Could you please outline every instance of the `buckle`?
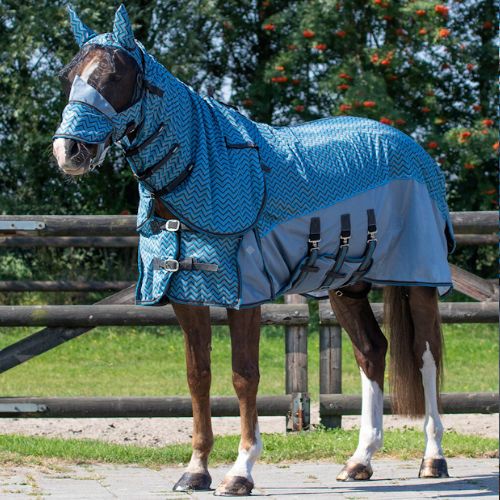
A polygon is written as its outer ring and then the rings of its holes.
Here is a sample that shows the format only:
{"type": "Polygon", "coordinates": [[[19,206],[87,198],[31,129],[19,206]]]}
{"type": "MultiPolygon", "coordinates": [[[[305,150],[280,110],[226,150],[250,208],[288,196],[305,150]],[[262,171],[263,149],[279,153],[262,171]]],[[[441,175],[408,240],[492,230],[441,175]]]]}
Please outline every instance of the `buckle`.
{"type": "Polygon", "coordinates": [[[349,242],[351,237],[350,235],[344,236],[340,235],[341,245],[339,246],[344,247],[349,246],[349,242]]]}
{"type": "Polygon", "coordinates": [[[310,245],[312,249],[317,249],[319,248],[319,244],[321,240],[321,239],[314,240],[310,239],[309,238],[308,242],[310,245]]]}
{"type": "Polygon", "coordinates": [[[376,234],[377,234],[377,230],[373,230],[375,231],[368,231],[368,238],[367,242],[373,241],[377,241],[376,234]]]}
{"type": "Polygon", "coordinates": [[[179,231],[181,224],[180,220],[174,219],[169,219],[165,224],[164,229],[167,231],[171,232],[175,232],[179,231]]]}
{"type": "Polygon", "coordinates": [[[177,272],[180,268],[180,262],[174,259],[170,259],[162,262],[159,266],[161,268],[169,272],[177,272]]]}

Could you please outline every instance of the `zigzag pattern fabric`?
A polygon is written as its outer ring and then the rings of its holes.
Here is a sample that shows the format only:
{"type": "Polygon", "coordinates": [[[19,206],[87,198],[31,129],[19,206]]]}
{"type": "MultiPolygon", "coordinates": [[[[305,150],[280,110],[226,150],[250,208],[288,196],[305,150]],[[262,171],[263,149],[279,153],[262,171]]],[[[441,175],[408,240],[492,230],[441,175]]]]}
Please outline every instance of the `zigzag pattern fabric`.
{"type": "MultiPolygon", "coordinates": [[[[437,286],[443,292],[452,286],[446,257],[454,239],[446,203],[444,178],[436,163],[413,140],[396,129],[371,120],[351,117],[328,118],[292,127],[273,127],[251,121],[236,110],[207,97],[203,97],[175,78],[137,43],[131,51],[138,62],[144,61],[145,79],[163,91],[163,96],[147,92],[137,108],[129,111],[127,118],[142,123],[140,132],[132,145],[125,136],[120,145],[127,151],[143,143],[148,144],[127,160],[139,179],[138,230],[140,234],[138,304],[154,304],[170,300],[178,302],[241,308],[267,302],[284,293],[298,292],[318,297],[357,278],[376,283],[437,286]],[[341,215],[348,213],[351,218],[352,232],[348,255],[341,272],[331,280],[324,280],[338,257],[341,215]],[[356,275],[363,262],[369,225],[366,219],[367,210],[373,210],[377,217],[378,243],[367,269],[356,275]],[[308,241],[312,217],[321,220],[321,245],[315,269],[307,271],[310,251],[308,241]],[[154,214],[154,200],[160,200],[168,211],[188,229],[174,232],[159,228],[167,222],[154,214]],[[216,265],[216,271],[199,268],[173,270],[154,264],[160,261],[185,261],[216,265]],[[175,188],[165,192],[166,186],[181,178],[175,188]]],[[[64,113],[64,129],[72,136],[102,140],[100,118],[70,103],[64,113]]],[[[123,47],[115,34],[96,35],[88,43],[123,47]]],[[[128,36],[127,25],[117,25],[128,36]]]]}

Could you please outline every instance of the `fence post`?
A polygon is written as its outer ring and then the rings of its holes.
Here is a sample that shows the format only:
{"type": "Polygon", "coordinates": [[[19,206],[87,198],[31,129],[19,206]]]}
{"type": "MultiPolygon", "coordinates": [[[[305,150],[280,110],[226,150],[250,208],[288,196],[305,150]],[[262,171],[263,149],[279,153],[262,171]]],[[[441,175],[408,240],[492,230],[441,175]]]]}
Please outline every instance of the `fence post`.
{"type": "MultiPolygon", "coordinates": [[[[309,416],[308,377],[308,364],[307,339],[308,325],[302,325],[300,326],[289,326],[285,327],[285,341],[286,363],[285,369],[286,375],[286,394],[293,394],[292,401],[291,410],[287,418],[287,430],[296,430],[307,429],[309,426],[309,416]],[[299,408],[299,415],[297,419],[297,408],[299,408]]],[[[303,304],[307,303],[306,299],[299,295],[294,294],[290,295],[285,295],[285,304],[303,304]]]]}
{"type": "MultiPolygon", "coordinates": [[[[341,378],[342,374],[342,358],[341,349],[342,345],[341,336],[341,328],[337,325],[328,326],[320,324],[320,395],[325,394],[340,394],[342,390],[341,378]]],[[[320,410],[320,422],[327,428],[341,428],[341,416],[322,416],[320,410]]]]}

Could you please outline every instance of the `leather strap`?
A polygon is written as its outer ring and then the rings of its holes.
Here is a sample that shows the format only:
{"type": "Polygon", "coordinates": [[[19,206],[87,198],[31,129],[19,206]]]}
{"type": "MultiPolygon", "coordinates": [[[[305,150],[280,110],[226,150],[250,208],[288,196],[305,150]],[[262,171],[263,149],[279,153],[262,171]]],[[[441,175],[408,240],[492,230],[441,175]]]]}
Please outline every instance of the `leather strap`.
{"type": "Polygon", "coordinates": [[[172,272],[176,272],[180,270],[190,271],[195,270],[197,271],[214,272],[218,271],[218,265],[216,264],[200,262],[196,261],[191,257],[180,261],[173,259],[168,259],[164,260],[156,258],[153,259],[153,264],[154,270],[162,269],[166,271],[172,272]]]}

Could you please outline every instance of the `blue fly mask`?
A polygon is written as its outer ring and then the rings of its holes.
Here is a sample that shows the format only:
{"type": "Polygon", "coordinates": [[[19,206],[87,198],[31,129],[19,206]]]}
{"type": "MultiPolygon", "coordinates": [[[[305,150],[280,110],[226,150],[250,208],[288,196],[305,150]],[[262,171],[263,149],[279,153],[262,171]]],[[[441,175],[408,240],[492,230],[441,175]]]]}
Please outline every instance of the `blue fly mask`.
{"type": "Polygon", "coordinates": [[[99,165],[103,160],[109,146],[113,143],[119,142],[125,135],[135,132],[144,119],[143,98],[148,85],[145,81],[145,61],[143,48],[136,43],[131,32],[130,23],[125,9],[121,5],[116,14],[113,33],[97,35],[83,24],[73,10],[69,8],[71,24],[75,37],[81,48],[80,52],[70,64],[61,71],[60,76],[69,99],[63,113],[62,120],[53,138],[71,139],[80,143],[97,145],[97,153],[91,160],[91,168],[99,165]],[[106,97],[98,88],[100,82],[92,82],[87,75],[84,79],[81,74],[76,74],[71,82],[69,76],[71,72],[87,58],[92,62],[92,55],[96,50],[101,52],[108,63],[107,76],[112,79],[115,71],[115,59],[118,54],[122,65],[126,65],[135,75],[132,91],[129,102],[118,109],[110,102],[120,90],[118,84],[110,85],[106,97]]]}

